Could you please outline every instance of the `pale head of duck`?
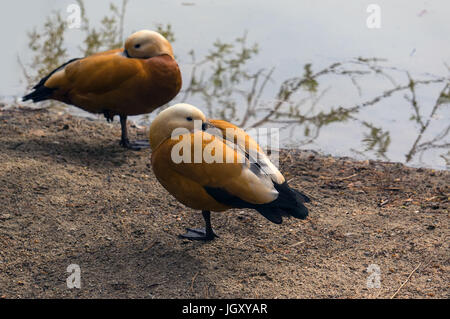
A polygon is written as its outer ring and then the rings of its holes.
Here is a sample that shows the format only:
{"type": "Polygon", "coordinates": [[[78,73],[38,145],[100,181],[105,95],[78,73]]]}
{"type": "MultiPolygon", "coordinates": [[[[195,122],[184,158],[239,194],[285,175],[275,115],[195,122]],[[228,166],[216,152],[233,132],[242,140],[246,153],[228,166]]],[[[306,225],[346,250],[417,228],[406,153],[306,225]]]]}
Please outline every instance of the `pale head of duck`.
{"type": "Polygon", "coordinates": [[[167,54],[174,58],[172,46],[166,38],[159,33],[154,31],[146,30],[141,30],[129,36],[125,42],[125,53],[128,57],[133,58],[147,59],[156,56],[167,54]]]}
{"type": "Polygon", "coordinates": [[[181,103],[169,107],[160,113],[158,115],[153,121],[150,127],[150,144],[152,149],[154,150],[164,141],[171,138],[175,129],[184,129],[184,132],[188,131],[193,132],[195,128],[199,127],[204,130],[207,126],[208,122],[206,117],[201,110],[190,104],[181,103]]]}

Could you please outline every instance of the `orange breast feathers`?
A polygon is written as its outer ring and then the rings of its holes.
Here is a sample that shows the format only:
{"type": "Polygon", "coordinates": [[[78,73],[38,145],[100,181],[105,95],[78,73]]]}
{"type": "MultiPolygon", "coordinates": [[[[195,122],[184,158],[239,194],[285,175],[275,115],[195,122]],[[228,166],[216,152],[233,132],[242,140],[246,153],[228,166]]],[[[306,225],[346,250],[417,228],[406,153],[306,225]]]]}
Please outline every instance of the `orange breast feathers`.
{"type": "MultiPolygon", "coordinates": [[[[208,133],[200,131],[198,132],[184,134],[175,139],[168,139],[161,143],[152,153],[152,164],[155,175],[162,185],[182,203],[189,207],[200,210],[221,211],[231,208],[218,202],[207,193],[204,187],[220,188],[235,196],[249,203],[262,204],[271,202],[279,196],[273,185],[272,178],[285,181],[280,172],[274,167],[273,175],[257,175],[250,168],[250,164],[241,145],[208,133]],[[200,158],[197,156],[202,153],[200,158]]],[[[237,134],[245,134],[246,138],[237,140],[244,140],[248,150],[254,150],[264,156],[263,160],[268,160],[261,150],[257,143],[241,129],[237,134]]],[[[237,128],[228,122],[211,120],[210,122],[220,129],[237,128]]]]}
{"type": "Polygon", "coordinates": [[[52,75],[45,83],[46,87],[55,89],[52,98],[74,105],[94,113],[101,113],[105,109],[120,115],[135,115],[147,113],[168,102],[176,96],[181,88],[181,73],[175,60],[170,56],[166,54],[146,59],[129,58],[123,55],[123,50],[114,50],[100,53],[74,61],[52,75]]]}

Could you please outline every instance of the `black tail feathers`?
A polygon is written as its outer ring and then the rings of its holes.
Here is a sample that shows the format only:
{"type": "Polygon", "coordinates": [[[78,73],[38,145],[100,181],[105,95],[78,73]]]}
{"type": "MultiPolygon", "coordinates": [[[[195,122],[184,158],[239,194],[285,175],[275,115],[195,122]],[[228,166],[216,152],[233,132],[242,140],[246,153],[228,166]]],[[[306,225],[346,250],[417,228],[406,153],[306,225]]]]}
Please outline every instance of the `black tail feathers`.
{"type": "Polygon", "coordinates": [[[295,194],[297,198],[300,202],[304,202],[307,203],[311,202],[310,198],[306,195],[300,192],[295,189],[291,188],[291,189],[295,194]]]}
{"type": "MultiPolygon", "coordinates": [[[[307,208],[302,204],[310,201],[309,197],[298,191],[289,187],[286,181],[285,183],[281,184],[274,184],[275,187],[279,194],[277,199],[270,203],[261,206],[267,206],[265,207],[261,207],[265,212],[263,213],[258,209],[266,218],[266,211],[270,209],[272,211],[272,215],[275,214],[279,215],[280,224],[282,220],[281,216],[291,216],[300,219],[305,219],[309,213],[307,208]]],[[[269,220],[275,222],[276,218],[268,218],[269,220]]]]}
{"type": "Polygon", "coordinates": [[[277,190],[279,194],[276,200],[266,204],[253,204],[245,201],[236,196],[232,195],[226,191],[220,188],[204,187],[207,193],[217,201],[226,205],[237,208],[251,208],[256,210],[271,222],[278,224],[282,224],[282,216],[291,216],[300,219],[305,219],[309,213],[307,208],[302,204],[310,201],[309,197],[300,192],[289,187],[286,182],[282,184],[274,184],[275,189],[277,190]]]}
{"type": "Polygon", "coordinates": [[[44,85],[49,78],[54,74],[65,67],[69,64],[75,61],[80,60],[80,58],[76,58],[68,61],[52,71],[48,75],[43,78],[33,87],[34,91],[27,95],[22,98],[22,101],[32,100],[33,102],[37,102],[46,100],[51,98],[52,94],[55,89],[49,88],[44,85]]]}
{"type": "Polygon", "coordinates": [[[34,102],[38,102],[46,100],[51,98],[54,89],[48,88],[43,85],[42,86],[36,87],[33,92],[27,95],[22,98],[22,101],[32,100],[34,102]]]}

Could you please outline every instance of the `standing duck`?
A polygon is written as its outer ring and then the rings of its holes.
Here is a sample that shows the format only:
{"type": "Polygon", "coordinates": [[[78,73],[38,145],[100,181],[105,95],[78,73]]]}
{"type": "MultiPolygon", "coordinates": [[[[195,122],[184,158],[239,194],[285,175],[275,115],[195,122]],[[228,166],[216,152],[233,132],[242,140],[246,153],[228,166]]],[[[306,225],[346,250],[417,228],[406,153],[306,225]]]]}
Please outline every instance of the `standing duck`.
{"type": "Polygon", "coordinates": [[[92,113],[103,113],[108,121],[112,121],[115,115],[119,115],[122,132],[120,144],[125,148],[140,149],[143,144],[134,144],[129,142],[127,128],[127,116],[149,113],[173,99],[181,89],[182,80],[180,70],[174,58],[171,44],[159,33],[147,30],[143,30],[133,34],[126,40],[124,49],[117,49],[99,53],[83,58],[71,60],[56,69],[43,79],[33,88],[33,92],[23,97],[23,101],[30,100],[37,102],[51,99],[74,105],[92,113]]]}
{"type": "Polygon", "coordinates": [[[271,222],[278,224],[282,224],[282,216],[291,216],[304,220],[308,214],[308,210],[303,203],[311,201],[307,196],[289,187],[283,176],[258,145],[245,131],[225,121],[217,120],[208,120],[198,108],[188,104],[177,104],[161,112],[153,121],[150,128],[150,145],[152,149],[152,168],[158,180],[169,193],[186,206],[202,211],[205,222],[205,228],[189,230],[180,237],[189,239],[208,241],[218,237],[211,228],[210,211],[220,212],[233,208],[251,208],[256,210],[271,222]]]}

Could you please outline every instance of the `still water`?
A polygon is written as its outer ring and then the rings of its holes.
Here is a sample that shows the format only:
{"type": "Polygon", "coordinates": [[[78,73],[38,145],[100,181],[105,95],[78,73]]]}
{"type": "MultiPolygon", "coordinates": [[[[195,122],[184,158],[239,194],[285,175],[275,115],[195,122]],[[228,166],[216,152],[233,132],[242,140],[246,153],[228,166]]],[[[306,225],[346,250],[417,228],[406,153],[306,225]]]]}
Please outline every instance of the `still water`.
{"type": "MultiPolygon", "coordinates": [[[[159,26],[172,33],[174,51],[183,74],[183,90],[172,103],[184,101],[198,106],[212,117],[225,118],[246,128],[281,127],[281,146],[316,150],[338,156],[349,156],[360,159],[380,159],[440,169],[450,168],[450,86],[450,25],[448,21],[450,2],[446,0],[344,1],[322,0],[318,1],[194,0],[172,0],[160,1],[130,0],[124,5],[123,37],[141,29],[154,29],[159,26]],[[367,10],[370,4],[376,4],[377,11],[367,10]]],[[[32,75],[40,68],[35,55],[44,54],[29,48],[29,33],[35,28],[45,39],[44,22],[58,11],[64,21],[69,17],[68,7],[77,1],[53,0],[26,1],[2,2],[0,13],[0,31],[3,44],[0,53],[0,98],[8,104],[23,94],[28,84],[19,60],[27,73],[32,75]]],[[[68,28],[64,34],[65,59],[83,55],[83,42],[90,29],[101,30],[103,16],[111,17],[110,3],[114,3],[120,16],[124,2],[117,0],[84,0],[86,18],[79,28],[68,28]]],[[[154,115],[133,118],[142,124],[148,124],[154,115]]],[[[78,109],[68,108],[69,112],[89,116],[78,109]]]]}

